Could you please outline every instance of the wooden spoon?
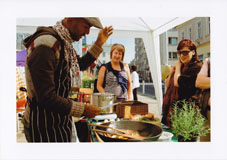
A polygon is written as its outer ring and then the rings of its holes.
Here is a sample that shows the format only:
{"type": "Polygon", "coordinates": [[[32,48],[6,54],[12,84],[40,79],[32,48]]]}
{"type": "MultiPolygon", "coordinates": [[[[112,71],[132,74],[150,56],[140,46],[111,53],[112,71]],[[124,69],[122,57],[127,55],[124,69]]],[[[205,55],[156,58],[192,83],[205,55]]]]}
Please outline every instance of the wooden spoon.
{"type": "Polygon", "coordinates": [[[106,125],[94,124],[88,124],[89,126],[93,126],[105,128],[109,128],[118,132],[120,132],[124,134],[127,134],[127,131],[125,131],[111,127],[106,125]]]}
{"type": "Polygon", "coordinates": [[[141,140],[145,138],[146,137],[138,136],[133,136],[125,134],[122,134],[111,132],[106,131],[97,129],[93,129],[93,131],[98,132],[105,133],[113,135],[116,135],[128,138],[135,139],[140,139],[141,140]]]}
{"type": "Polygon", "coordinates": [[[103,143],[104,142],[99,136],[95,130],[94,132],[95,134],[98,140],[98,141],[103,143]]]}

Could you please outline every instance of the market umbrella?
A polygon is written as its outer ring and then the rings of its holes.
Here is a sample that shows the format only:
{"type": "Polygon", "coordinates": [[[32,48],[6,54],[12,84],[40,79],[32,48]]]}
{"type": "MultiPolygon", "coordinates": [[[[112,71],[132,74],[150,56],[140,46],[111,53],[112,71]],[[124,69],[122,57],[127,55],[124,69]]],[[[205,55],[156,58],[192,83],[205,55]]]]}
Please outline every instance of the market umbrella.
{"type": "Polygon", "coordinates": [[[22,50],[16,53],[16,66],[25,66],[25,64],[26,54],[27,54],[26,50],[22,50]]]}

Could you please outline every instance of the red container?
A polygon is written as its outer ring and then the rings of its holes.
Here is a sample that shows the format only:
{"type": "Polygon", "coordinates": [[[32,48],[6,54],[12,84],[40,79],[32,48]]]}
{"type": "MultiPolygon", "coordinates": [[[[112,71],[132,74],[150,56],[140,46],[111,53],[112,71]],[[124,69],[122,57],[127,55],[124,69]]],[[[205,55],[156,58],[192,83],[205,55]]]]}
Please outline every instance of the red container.
{"type": "Polygon", "coordinates": [[[78,93],[78,97],[77,95],[78,99],[78,101],[81,102],[86,103],[90,103],[91,95],[92,94],[84,93],[78,93]]]}

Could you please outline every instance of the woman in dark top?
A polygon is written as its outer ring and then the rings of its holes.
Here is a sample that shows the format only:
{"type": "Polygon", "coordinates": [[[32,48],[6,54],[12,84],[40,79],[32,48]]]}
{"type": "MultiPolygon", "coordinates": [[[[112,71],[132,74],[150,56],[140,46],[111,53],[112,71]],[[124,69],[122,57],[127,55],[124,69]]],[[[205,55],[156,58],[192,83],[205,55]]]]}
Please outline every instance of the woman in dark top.
{"type": "Polygon", "coordinates": [[[166,125],[170,126],[170,114],[172,106],[177,100],[181,100],[185,99],[187,100],[191,100],[191,98],[195,93],[196,91],[195,82],[197,75],[201,68],[202,64],[202,62],[198,60],[198,55],[197,53],[195,44],[190,40],[186,39],[180,41],[177,48],[179,59],[179,61],[172,68],[169,76],[166,81],[166,85],[167,89],[163,99],[162,116],[162,122],[166,125]]]}

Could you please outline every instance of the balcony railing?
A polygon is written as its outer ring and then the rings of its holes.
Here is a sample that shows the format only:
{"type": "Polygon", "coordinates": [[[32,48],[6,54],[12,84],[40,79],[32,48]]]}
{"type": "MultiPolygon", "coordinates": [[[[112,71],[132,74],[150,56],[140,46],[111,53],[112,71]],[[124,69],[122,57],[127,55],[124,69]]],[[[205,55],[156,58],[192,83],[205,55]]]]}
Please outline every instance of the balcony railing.
{"type": "MultiPolygon", "coordinates": [[[[155,91],[153,82],[148,82],[142,81],[142,83],[140,83],[140,86],[138,90],[138,93],[145,95],[150,96],[154,98],[156,97],[155,95],[155,91]]],[[[165,86],[163,82],[162,85],[162,90],[164,96],[165,90],[165,86]]]]}

